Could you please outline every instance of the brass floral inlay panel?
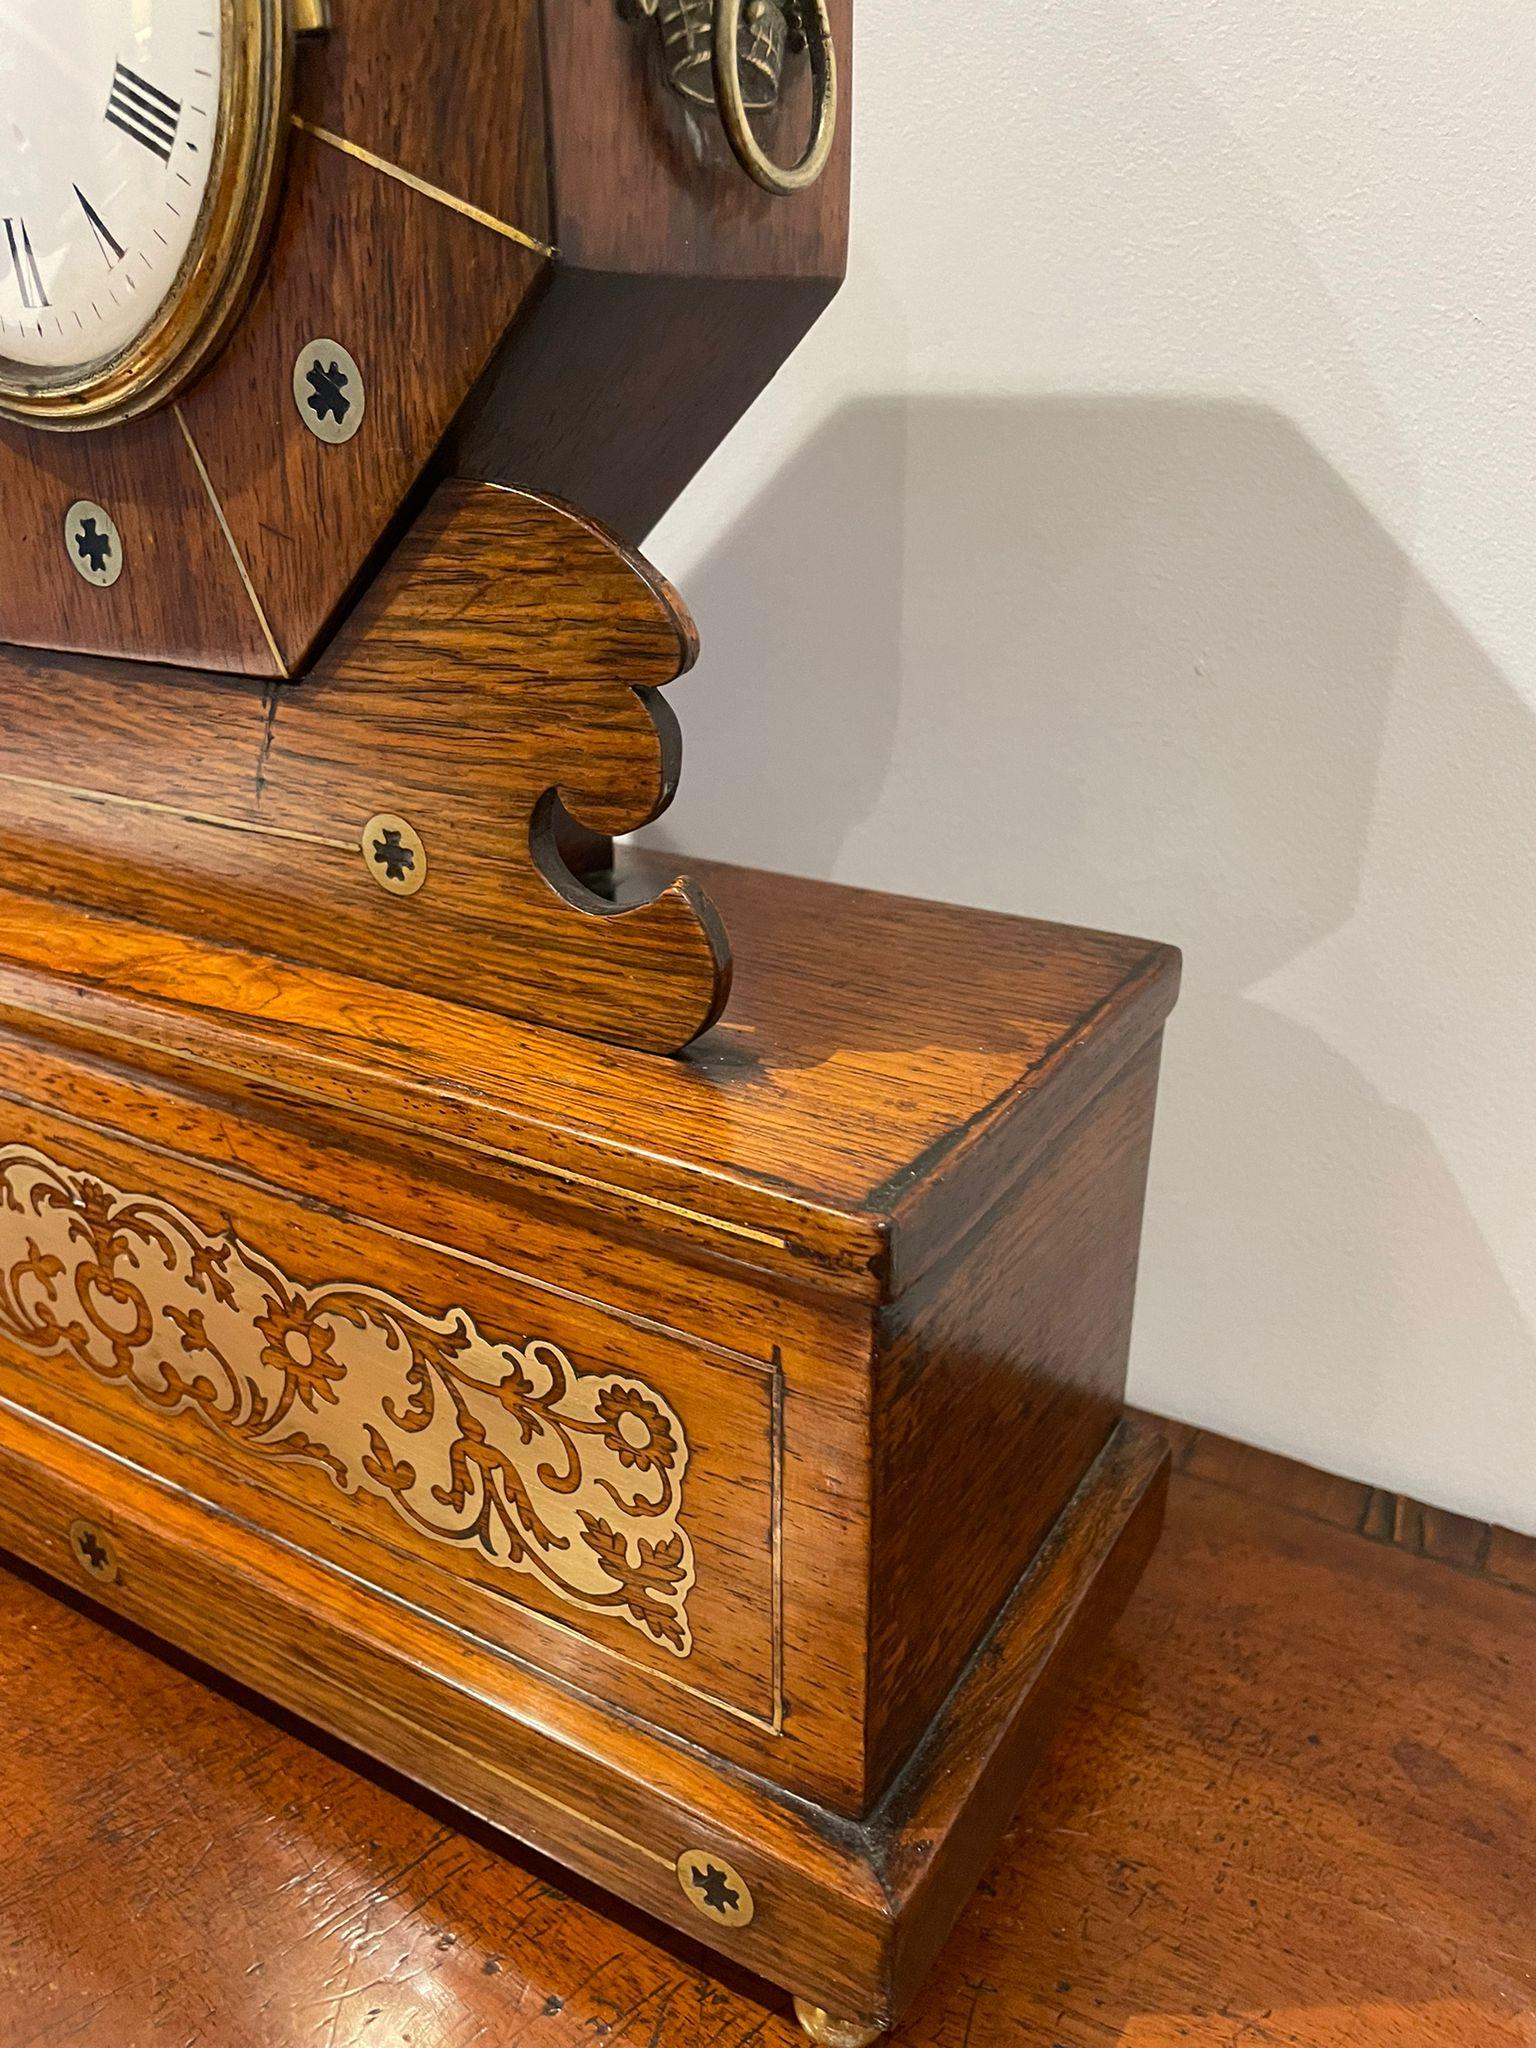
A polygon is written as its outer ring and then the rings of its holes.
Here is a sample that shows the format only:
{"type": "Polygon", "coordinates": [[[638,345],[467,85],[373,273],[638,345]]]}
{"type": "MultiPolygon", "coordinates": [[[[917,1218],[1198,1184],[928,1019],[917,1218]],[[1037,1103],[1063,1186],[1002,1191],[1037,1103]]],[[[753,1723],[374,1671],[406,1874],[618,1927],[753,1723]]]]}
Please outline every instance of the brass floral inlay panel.
{"type": "Polygon", "coordinates": [[[579,1372],[556,1344],[535,1337],[520,1345],[489,1340],[462,1307],[433,1320],[374,1287],[344,1284],[304,1288],[230,1232],[212,1237],[160,1197],[125,1193],[22,1146],[0,1147],[0,1335],[43,1357],[68,1357],[167,1413],[189,1411],[247,1451],[324,1470],[341,1491],[379,1497],[415,1529],[540,1582],[573,1608],[620,1617],[685,1658],[692,1648],[685,1604],[695,1576],[691,1545],[679,1519],[689,1449],[679,1419],[659,1393],[633,1375],[579,1372]]]}

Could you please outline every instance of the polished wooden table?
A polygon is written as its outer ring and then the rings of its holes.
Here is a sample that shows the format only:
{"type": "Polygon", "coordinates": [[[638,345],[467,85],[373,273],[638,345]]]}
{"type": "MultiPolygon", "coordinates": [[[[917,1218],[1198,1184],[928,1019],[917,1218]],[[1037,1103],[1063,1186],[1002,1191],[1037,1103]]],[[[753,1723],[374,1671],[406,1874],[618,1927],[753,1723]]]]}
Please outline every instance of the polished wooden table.
{"type": "MultiPolygon", "coordinates": [[[[898,2040],[914,2048],[1529,2048],[1536,2044],[1536,1544],[1181,1429],[1167,1537],[1041,1779],[898,2040]]],[[[593,1892],[573,1891],[534,1857],[507,1852],[471,1825],[21,1576],[0,1570],[0,2048],[586,2048],[791,2048],[802,2040],[783,1999],[593,1892]]]]}

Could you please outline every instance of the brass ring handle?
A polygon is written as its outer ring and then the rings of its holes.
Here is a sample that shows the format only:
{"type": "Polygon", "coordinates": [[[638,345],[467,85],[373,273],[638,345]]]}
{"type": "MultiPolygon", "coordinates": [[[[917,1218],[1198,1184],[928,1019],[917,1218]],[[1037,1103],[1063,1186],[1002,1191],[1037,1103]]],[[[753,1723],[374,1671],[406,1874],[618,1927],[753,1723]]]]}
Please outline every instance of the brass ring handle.
{"type": "Polygon", "coordinates": [[[836,133],[839,110],[837,58],[826,0],[802,0],[804,27],[811,71],[814,105],[812,134],[804,154],[794,166],[781,166],[766,154],[753,131],[744,98],[737,56],[743,0],[715,0],[712,61],[717,105],[729,141],[742,168],[762,189],[776,196],[792,196],[817,183],[827,166],[836,133]]]}

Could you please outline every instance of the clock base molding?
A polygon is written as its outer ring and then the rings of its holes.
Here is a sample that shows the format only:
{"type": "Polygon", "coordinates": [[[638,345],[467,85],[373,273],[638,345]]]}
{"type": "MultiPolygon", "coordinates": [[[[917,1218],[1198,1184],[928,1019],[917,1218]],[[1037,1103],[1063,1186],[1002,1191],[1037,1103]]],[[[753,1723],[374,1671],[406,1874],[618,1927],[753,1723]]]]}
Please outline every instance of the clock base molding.
{"type": "MultiPolygon", "coordinates": [[[[15,893],[0,898],[0,1544],[794,1994],[815,2040],[862,2040],[899,2018],[1015,1809],[1083,1662],[1098,1652],[1157,1535],[1166,1463],[1161,1443],[1123,1415],[1124,1378],[1162,1027],[1177,990],[1177,955],[1145,942],[701,863],[699,877],[743,941],[733,1012],[678,1059],[660,1059],[351,977],[15,893]]],[[[662,868],[639,855],[624,888],[653,889],[662,868]]]]}

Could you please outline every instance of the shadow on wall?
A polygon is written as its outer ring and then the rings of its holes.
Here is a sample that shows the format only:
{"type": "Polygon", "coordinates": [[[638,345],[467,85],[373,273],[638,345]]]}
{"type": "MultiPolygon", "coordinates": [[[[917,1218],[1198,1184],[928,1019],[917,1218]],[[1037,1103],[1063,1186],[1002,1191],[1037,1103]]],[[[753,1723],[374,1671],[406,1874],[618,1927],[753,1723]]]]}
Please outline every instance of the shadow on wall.
{"type": "Polygon", "coordinates": [[[1536,1347],[1514,1294],[1432,1132],[1465,1124],[1438,1096],[1438,1043],[1508,1105],[1503,1143],[1536,1157],[1532,1075],[1507,1048],[1530,1042],[1528,989],[1536,985],[1536,883],[1517,893],[1503,821],[1536,817],[1536,722],[1347,484],[1288,421],[1263,408],[1210,401],[889,399],[858,402],[832,418],[685,581],[705,637],[701,671],[673,693],[689,742],[682,796],[651,843],[908,892],[1143,932],[1186,948],[1186,993],[1170,1037],[1137,1335],[1135,1395],[1145,1403],[1455,1507],[1526,1502],[1536,1426],[1536,1347]]]}

